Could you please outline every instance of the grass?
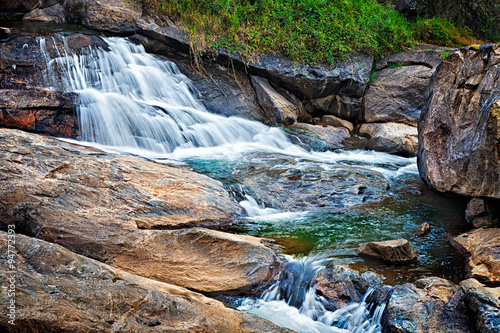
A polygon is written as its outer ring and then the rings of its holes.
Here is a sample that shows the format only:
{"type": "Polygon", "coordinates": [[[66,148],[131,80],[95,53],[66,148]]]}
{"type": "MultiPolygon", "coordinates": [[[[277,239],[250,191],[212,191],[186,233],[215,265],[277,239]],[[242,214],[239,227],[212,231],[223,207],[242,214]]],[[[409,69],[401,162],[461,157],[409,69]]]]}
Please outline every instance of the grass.
{"type": "Polygon", "coordinates": [[[239,54],[249,60],[260,54],[271,53],[279,53],[293,60],[308,63],[334,63],[337,59],[356,52],[363,52],[379,58],[387,54],[396,52],[412,45],[417,41],[443,46],[459,46],[471,44],[470,30],[457,28],[445,18],[429,18],[419,19],[414,22],[404,17],[393,9],[389,1],[381,0],[134,0],[143,3],[147,9],[154,12],[160,16],[165,15],[179,23],[188,35],[193,52],[195,56],[222,48],[239,54]]]}

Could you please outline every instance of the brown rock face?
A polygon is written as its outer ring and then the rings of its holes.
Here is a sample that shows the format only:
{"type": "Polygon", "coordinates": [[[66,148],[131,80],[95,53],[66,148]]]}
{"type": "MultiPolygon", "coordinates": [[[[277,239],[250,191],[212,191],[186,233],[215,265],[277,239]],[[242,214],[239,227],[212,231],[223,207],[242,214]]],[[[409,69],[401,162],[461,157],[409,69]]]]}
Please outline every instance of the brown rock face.
{"type": "Polygon", "coordinates": [[[465,216],[467,221],[477,228],[484,227],[489,227],[493,226],[498,223],[498,218],[496,215],[498,204],[498,202],[489,202],[488,200],[477,198],[472,198],[467,205],[465,216]]]}
{"type": "Polygon", "coordinates": [[[152,230],[146,229],[169,229],[226,223],[243,214],[243,210],[229,195],[219,182],[185,169],[167,166],[130,157],[107,155],[97,150],[64,143],[45,137],[13,130],[2,129],[0,133],[0,158],[3,162],[0,172],[0,227],[5,230],[8,224],[15,224],[18,232],[60,244],[74,252],[159,280],[202,291],[243,290],[261,284],[272,276],[279,262],[273,252],[259,243],[259,238],[231,235],[204,229],[152,230]]]}
{"type": "Polygon", "coordinates": [[[467,262],[467,267],[470,271],[471,276],[483,281],[500,282],[500,228],[482,228],[469,231],[454,238],[454,242],[458,245],[459,249],[466,251],[470,256],[467,262]]]}
{"type": "Polygon", "coordinates": [[[183,288],[140,277],[76,254],[58,245],[17,234],[15,238],[14,257],[15,273],[9,273],[13,270],[8,264],[7,251],[10,239],[7,233],[0,231],[0,280],[14,282],[15,288],[15,305],[16,309],[15,326],[8,323],[10,310],[8,306],[11,299],[3,289],[0,295],[0,331],[5,332],[115,332],[254,332],[258,331],[275,332],[290,332],[263,319],[228,308],[219,302],[183,288]]]}
{"type": "Polygon", "coordinates": [[[438,68],[430,84],[431,97],[419,123],[419,137],[418,164],[421,177],[431,186],[442,192],[449,191],[468,196],[500,198],[500,162],[499,153],[500,143],[499,118],[494,105],[500,98],[500,43],[490,48],[481,48],[481,52],[470,49],[463,49],[451,54],[438,68]]]}
{"type": "Polygon", "coordinates": [[[356,251],[360,256],[363,256],[378,259],[395,264],[402,264],[409,263],[417,259],[417,250],[412,249],[408,241],[404,239],[398,239],[396,240],[392,240],[380,242],[370,242],[362,244],[356,251]]]}
{"type": "Polygon", "coordinates": [[[385,326],[386,332],[393,333],[461,333],[472,332],[466,311],[464,294],[461,288],[447,280],[435,277],[431,277],[418,280],[413,284],[405,284],[401,286],[396,286],[393,291],[384,314],[385,326]]]}
{"type": "Polygon", "coordinates": [[[417,127],[391,122],[387,123],[375,123],[361,124],[357,129],[358,134],[368,139],[366,147],[370,149],[406,156],[415,156],[418,146],[417,127]]]}
{"type": "Polygon", "coordinates": [[[500,287],[492,288],[486,287],[474,279],[469,279],[461,282],[461,287],[465,294],[467,306],[472,313],[473,319],[479,332],[490,333],[500,332],[500,287]]]}

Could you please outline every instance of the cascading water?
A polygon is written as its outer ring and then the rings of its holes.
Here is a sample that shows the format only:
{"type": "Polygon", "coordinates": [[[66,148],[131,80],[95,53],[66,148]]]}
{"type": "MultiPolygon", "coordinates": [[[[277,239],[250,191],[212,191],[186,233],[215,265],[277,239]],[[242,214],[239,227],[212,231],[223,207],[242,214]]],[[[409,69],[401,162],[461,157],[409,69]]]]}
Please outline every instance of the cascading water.
{"type": "MultiPolygon", "coordinates": [[[[291,143],[280,129],[266,126],[260,123],[235,117],[225,117],[209,113],[193,96],[189,80],[178,69],[174,63],[162,60],[146,53],[142,46],[135,45],[122,38],[104,38],[109,50],[90,48],[84,50],[78,55],[72,53],[66,48],[60,51],[59,56],[51,60],[45,52],[47,63],[46,81],[54,88],[78,93],[79,98],[78,115],[82,141],[88,142],[106,150],[131,153],[163,161],[178,161],[195,157],[236,159],[252,152],[269,152],[287,155],[308,163],[333,163],[359,166],[377,171],[391,177],[403,173],[416,171],[415,160],[380,153],[363,151],[343,152],[309,152],[291,143]]],[[[288,266],[299,278],[291,282],[289,277],[285,276],[263,295],[261,299],[245,299],[239,308],[303,332],[379,332],[383,307],[378,307],[376,311],[370,311],[373,306],[364,301],[333,312],[325,308],[325,299],[317,295],[312,281],[322,266],[317,261],[291,260],[288,266]]],[[[248,197],[241,203],[251,215],[282,216],[280,211],[259,206],[252,197],[248,197]]],[[[40,39],[42,51],[51,40],[40,39]]]]}

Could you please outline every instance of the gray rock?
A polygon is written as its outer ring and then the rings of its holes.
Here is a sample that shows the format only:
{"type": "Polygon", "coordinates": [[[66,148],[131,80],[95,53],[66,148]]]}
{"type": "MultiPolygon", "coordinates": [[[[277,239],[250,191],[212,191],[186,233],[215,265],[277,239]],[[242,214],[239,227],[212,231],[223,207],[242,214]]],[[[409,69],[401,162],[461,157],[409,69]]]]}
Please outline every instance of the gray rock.
{"type": "Polygon", "coordinates": [[[434,47],[434,46],[420,45],[412,50],[388,55],[376,61],[375,70],[378,71],[393,66],[424,66],[430,69],[436,69],[438,65],[440,65],[443,60],[443,54],[456,50],[456,49],[434,47]]]}
{"type": "Polygon", "coordinates": [[[464,292],[457,286],[447,280],[435,277],[431,277],[418,280],[412,284],[407,284],[395,286],[391,295],[384,314],[384,326],[387,333],[465,333],[472,332],[466,310],[464,292]]]}
{"type": "Polygon", "coordinates": [[[413,156],[416,154],[418,147],[418,133],[416,127],[397,123],[369,123],[359,125],[356,130],[357,134],[368,139],[365,145],[369,149],[407,156],[413,156]]]}
{"type": "Polygon", "coordinates": [[[268,80],[257,76],[252,76],[251,80],[256,92],[259,103],[263,110],[269,123],[275,125],[293,125],[297,120],[299,112],[298,108],[294,104],[289,101],[282,95],[272,88],[268,80]]]}
{"type": "Polygon", "coordinates": [[[370,242],[362,244],[356,251],[357,254],[364,257],[379,259],[394,264],[405,264],[410,263],[416,260],[418,252],[412,248],[409,242],[405,239],[398,239],[396,240],[391,240],[379,242],[370,242]]]}
{"type": "MultiPolygon", "coordinates": [[[[330,126],[343,127],[347,128],[348,129],[350,134],[352,134],[354,127],[352,123],[346,120],[337,117],[332,115],[326,115],[321,118],[321,125],[325,124],[330,126]]],[[[314,124],[318,125],[318,122],[314,124]]]]}
{"type": "Polygon", "coordinates": [[[500,332],[500,288],[498,287],[494,288],[486,287],[474,279],[469,279],[461,282],[460,285],[465,294],[467,308],[472,312],[473,319],[479,332],[486,333],[491,333],[500,332]]]}
{"type": "Polygon", "coordinates": [[[500,198],[500,160],[498,156],[498,139],[500,135],[500,80],[500,44],[477,51],[470,49],[462,49],[450,55],[438,68],[430,85],[431,97],[419,123],[419,136],[418,165],[421,178],[432,187],[442,192],[452,192],[467,196],[500,198]]]}
{"type": "Polygon", "coordinates": [[[135,33],[137,26],[136,22],[138,21],[142,14],[142,10],[140,4],[132,1],[118,0],[88,0],[85,4],[85,13],[83,19],[85,26],[92,29],[103,31],[107,31],[115,33],[135,33]]]}
{"type": "Polygon", "coordinates": [[[64,10],[63,6],[59,3],[52,6],[43,9],[37,8],[28,13],[23,17],[23,21],[31,21],[47,23],[64,23],[66,22],[64,10]]]}
{"type": "Polygon", "coordinates": [[[309,131],[313,133],[327,145],[331,149],[335,149],[343,147],[346,140],[350,138],[350,133],[348,129],[344,127],[329,126],[315,125],[304,123],[297,123],[292,127],[296,128],[309,131]]]}
{"type": "Polygon", "coordinates": [[[369,86],[364,97],[364,102],[362,116],[362,120],[369,123],[374,122],[395,122],[404,123],[409,125],[416,126],[420,116],[421,112],[425,105],[425,89],[429,83],[433,70],[425,66],[419,65],[414,66],[404,66],[393,68],[386,68],[376,72],[376,78],[374,83],[369,86]]]}
{"type": "Polygon", "coordinates": [[[361,302],[365,294],[369,288],[375,289],[381,287],[384,278],[372,272],[366,272],[362,274],[357,271],[352,269],[345,265],[337,265],[331,262],[316,276],[316,289],[319,294],[323,296],[331,302],[333,307],[332,310],[336,310],[353,302],[361,302]]]}
{"type": "Polygon", "coordinates": [[[354,97],[338,95],[331,95],[326,97],[310,100],[312,106],[313,112],[324,114],[329,114],[334,115],[341,118],[350,120],[351,121],[355,121],[358,117],[361,111],[363,103],[362,102],[363,99],[359,97],[354,97]]]}

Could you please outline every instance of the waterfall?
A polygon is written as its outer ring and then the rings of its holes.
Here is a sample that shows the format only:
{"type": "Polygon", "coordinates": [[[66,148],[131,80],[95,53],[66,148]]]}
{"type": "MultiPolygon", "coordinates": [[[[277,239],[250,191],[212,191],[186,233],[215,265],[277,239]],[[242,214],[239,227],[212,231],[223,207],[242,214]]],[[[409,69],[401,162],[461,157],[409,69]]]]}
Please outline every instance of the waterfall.
{"type": "MultiPolygon", "coordinates": [[[[40,46],[47,63],[47,69],[44,74],[47,84],[54,89],[75,92],[79,97],[77,108],[80,132],[80,140],[107,150],[130,153],[163,161],[179,161],[192,157],[237,159],[251,152],[260,152],[284,154],[308,163],[325,163],[325,168],[340,164],[368,168],[391,177],[404,173],[416,173],[415,160],[376,152],[360,151],[326,152],[321,153],[307,151],[291,143],[281,129],[237,117],[226,117],[209,113],[195,97],[189,79],[181,73],[175,64],[146,53],[143,47],[132,43],[122,38],[102,38],[108,45],[108,50],[88,47],[77,54],[71,52],[67,46],[60,50],[57,57],[51,58],[46,51],[46,44],[56,41],[41,38],[40,46]]],[[[314,282],[317,273],[324,267],[320,261],[309,259],[290,260],[282,277],[259,299],[244,299],[239,308],[301,332],[346,332],[375,333],[381,330],[380,322],[384,307],[368,302],[371,291],[367,292],[362,302],[354,303],[336,311],[330,311],[326,309],[327,300],[316,294],[314,282]]],[[[248,195],[241,203],[251,216],[258,217],[288,218],[288,213],[260,206],[248,195]]]]}
{"type": "Polygon", "coordinates": [[[282,326],[304,333],[325,333],[330,332],[335,333],[346,332],[363,333],[380,333],[382,329],[382,317],[386,304],[378,304],[370,299],[373,294],[373,289],[368,289],[361,302],[355,302],[335,311],[327,310],[329,301],[316,293],[315,277],[324,267],[324,261],[310,256],[309,257],[289,260],[286,265],[279,280],[263,293],[259,299],[251,298],[244,299],[238,307],[239,309],[270,320],[282,326]]]}

